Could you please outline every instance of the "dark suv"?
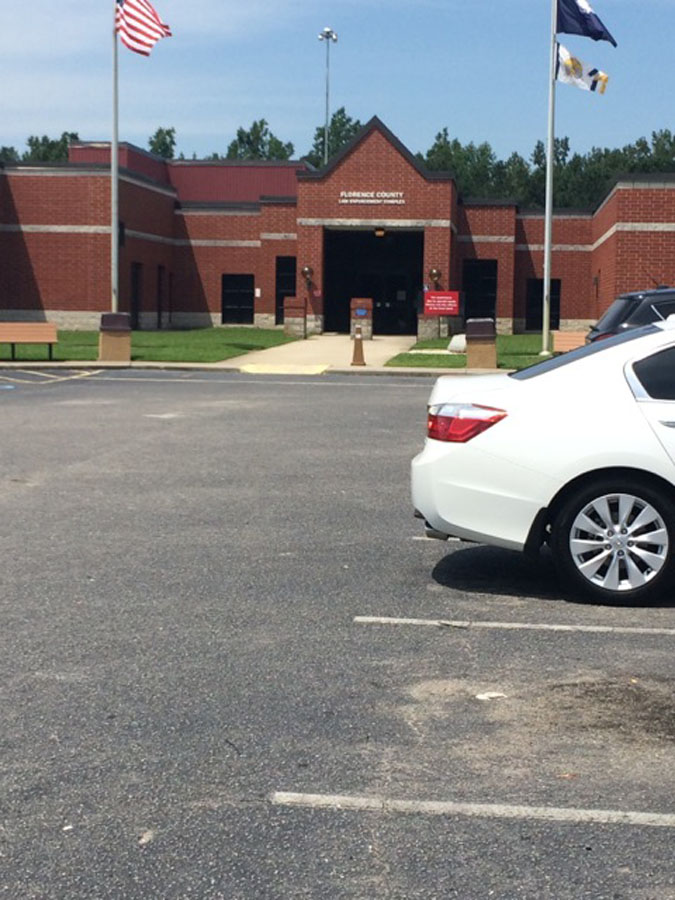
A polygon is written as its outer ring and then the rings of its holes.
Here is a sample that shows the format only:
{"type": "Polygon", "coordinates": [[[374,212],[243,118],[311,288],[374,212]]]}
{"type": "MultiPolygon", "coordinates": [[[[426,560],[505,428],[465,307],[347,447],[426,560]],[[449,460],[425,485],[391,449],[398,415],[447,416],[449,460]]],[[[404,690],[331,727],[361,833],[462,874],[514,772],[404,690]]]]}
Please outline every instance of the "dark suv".
{"type": "Polygon", "coordinates": [[[651,290],[627,293],[618,297],[599,320],[590,330],[587,336],[587,343],[624,332],[625,330],[666,319],[670,315],[675,313],[675,288],[662,286],[651,290]]]}

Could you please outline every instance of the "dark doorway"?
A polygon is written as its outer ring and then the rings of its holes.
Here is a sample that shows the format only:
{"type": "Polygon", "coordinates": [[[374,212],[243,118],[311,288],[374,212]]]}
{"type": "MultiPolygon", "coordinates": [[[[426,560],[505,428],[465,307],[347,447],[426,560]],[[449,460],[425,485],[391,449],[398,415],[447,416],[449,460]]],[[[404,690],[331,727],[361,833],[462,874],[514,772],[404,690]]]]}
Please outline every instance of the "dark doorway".
{"type": "Polygon", "coordinates": [[[250,274],[222,274],[222,314],[221,318],[222,324],[252,324],[254,320],[254,276],[250,274]]]}
{"type": "Polygon", "coordinates": [[[136,262],[131,262],[131,287],[130,310],[130,323],[132,330],[137,330],[139,326],[140,311],[142,303],[142,295],[143,267],[142,263],[136,262]]]}
{"type": "Polygon", "coordinates": [[[276,261],[275,290],[275,324],[280,325],[284,323],[284,301],[287,296],[295,297],[296,289],[296,257],[292,256],[277,256],[276,261]]]}
{"type": "MultiPolygon", "coordinates": [[[[543,326],[543,279],[528,279],[527,283],[526,304],[526,318],[525,327],[526,331],[541,331],[543,326]]],[[[550,316],[550,328],[557,331],[560,326],[560,301],[561,279],[551,279],[550,316]]]]}
{"type": "Polygon", "coordinates": [[[373,331],[377,334],[416,334],[417,303],[422,287],[423,245],[423,232],[386,231],[379,238],[374,231],[327,231],[325,235],[324,330],[347,333],[350,326],[350,299],[356,297],[373,298],[373,331]]]}
{"type": "Polygon", "coordinates": [[[468,259],[463,261],[462,287],[465,303],[465,318],[496,318],[497,280],[497,260],[478,260],[468,259]]]}

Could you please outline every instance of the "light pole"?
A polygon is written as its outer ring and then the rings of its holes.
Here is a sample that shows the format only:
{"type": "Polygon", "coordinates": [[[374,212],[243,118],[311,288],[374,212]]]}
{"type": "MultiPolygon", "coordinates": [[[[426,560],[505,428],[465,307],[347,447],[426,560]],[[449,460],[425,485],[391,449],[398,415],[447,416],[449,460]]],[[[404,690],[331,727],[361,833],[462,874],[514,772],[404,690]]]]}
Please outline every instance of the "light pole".
{"type": "Polygon", "coordinates": [[[324,166],[328,161],[328,141],[329,119],[329,76],[330,72],[329,59],[329,50],[331,42],[336,43],[338,39],[337,33],[331,28],[326,26],[318,36],[319,41],[325,41],[326,45],[326,102],[325,119],[324,142],[324,166]]]}

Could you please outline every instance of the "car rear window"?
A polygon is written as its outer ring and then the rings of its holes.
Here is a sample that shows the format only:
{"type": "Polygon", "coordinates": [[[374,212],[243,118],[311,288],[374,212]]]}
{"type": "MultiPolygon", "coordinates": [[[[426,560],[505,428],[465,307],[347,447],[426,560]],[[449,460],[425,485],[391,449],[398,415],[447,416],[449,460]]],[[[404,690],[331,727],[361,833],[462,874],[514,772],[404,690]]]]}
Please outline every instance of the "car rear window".
{"type": "Polygon", "coordinates": [[[569,364],[619,345],[658,331],[658,327],[653,324],[630,330],[603,340],[596,341],[579,348],[554,357],[550,357],[540,362],[509,375],[516,380],[525,380],[539,376],[563,367],[569,364]]]}
{"type": "Polygon", "coordinates": [[[633,371],[649,396],[654,399],[665,400],[675,400],[675,347],[670,347],[655,353],[633,364],[633,371]]]}
{"type": "Polygon", "coordinates": [[[615,300],[604,314],[598,321],[594,327],[594,331],[613,331],[631,315],[637,308],[641,301],[639,297],[633,297],[629,298],[619,298],[615,300]]]}

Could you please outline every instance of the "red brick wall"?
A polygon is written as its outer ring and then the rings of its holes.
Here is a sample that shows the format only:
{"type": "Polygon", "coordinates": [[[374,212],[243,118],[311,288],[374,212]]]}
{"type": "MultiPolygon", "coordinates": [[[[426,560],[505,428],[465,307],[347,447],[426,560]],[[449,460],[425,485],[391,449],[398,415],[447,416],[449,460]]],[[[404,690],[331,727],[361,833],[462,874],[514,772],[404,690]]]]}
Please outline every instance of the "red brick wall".
{"type": "MultiPolygon", "coordinates": [[[[18,232],[0,231],[0,309],[95,311],[108,308],[110,301],[109,234],[42,232],[24,231],[18,232]]],[[[24,169],[0,175],[1,193],[0,224],[30,226],[90,226],[107,228],[109,204],[109,178],[95,176],[45,175],[24,169]]]]}
{"type": "MultiPolygon", "coordinates": [[[[126,148],[124,161],[165,182],[159,190],[121,178],[120,207],[127,238],[120,252],[120,297],[122,309],[129,305],[131,262],[143,263],[143,311],[152,312],[156,303],[158,265],[164,266],[167,280],[174,274],[174,310],[220,314],[222,273],[253,273],[260,294],[255,311],[273,317],[275,310],[276,256],[297,256],[299,298],[308,294],[300,268],[312,265],[314,288],[308,297],[310,316],[323,313],[324,226],[298,224],[298,219],[363,219],[371,228],[385,220],[415,220],[424,231],[424,278],[432,266],[442,270],[441,288],[461,288],[461,263],[467,258],[498,260],[498,317],[524,319],[527,278],[543,278],[544,216],[518,217],[514,206],[458,203],[453,182],[428,179],[376,128],[323,178],[298,181],[298,203],[264,203],[253,213],[182,215],[175,212],[176,194],[166,181],[166,163],[126,148]],[[340,191],[402,191],[405,205],[340,204],[340,191]],[[184,241],[251,241],[252,246],[185,246],[184,241]],[[456,234],[448,227],[428,224],[428,220],[452,221],[456,234]],[[493,236],[508,240],[478,240],[493,236]]],[[[0,309],[99,311],[109,308],[110,184],[108,172],[8,166],[0,175],[0,309]],[[95,227],[103,234],[11,231],[13,224],[25,226],[95,227]]],[[[669,181],[651,183],[637,181],[619,185],[593,215],[556,215],[553,225],[553,244],[572,248],[553,250],[551,276],[562,280],[561,315],[562,319],[595,319],[620,292],[653,286],[654,282],[675,284],[675,231],[655,231],[650,225],[675,225],[675,191],[669,181]]]]}
{"type": "MultiPolygon", "coordinates": [[[[595,318],[595,304],[594,289],[591,276],[593,224],[591,215],[553,215],[552,231],[551,278],[561,279],[560,320],[586,320],[595,318]],[[555,249],[561,245],[569,249],[555,249]]],[[[544,279],[544,213],[535,216],[517,217],[516,247],[529,246],[527,250],[517,249],[514,291],[515,319],[524,319],[526,312],[526,290],[528,278],[544,279]]]]}
{"type": "MultiPolygon", "coordinates": [[[[675,285],[675,231],[625,231],[621,230],[616,236],[616,293],[647,289],[659,284],[675,285]]],[[[642,186],[638,183],[629,188],[621,188],[616,191],[619,211],[618,218],[620,222],[633,224],[650,223],[675,225],[675,191],[672,185],[658,188],[648,185],[642,186]]],[[[658,184],[658,174],[654,179],[658,184]]]]}
{"type": "Polygon", "coordinates": [[[465,259],[497,260],[497,295],[496,314],[498,318],[513,318],[513,303],[515,232],[515,206],[491,205],[480,205],[472,206],[468,204],[460,207],[457,247],[459,275],[461,280],[462,264],[465,259]],[[506,238],[504,241],[485,241],[484,237],[506,238]]]}

